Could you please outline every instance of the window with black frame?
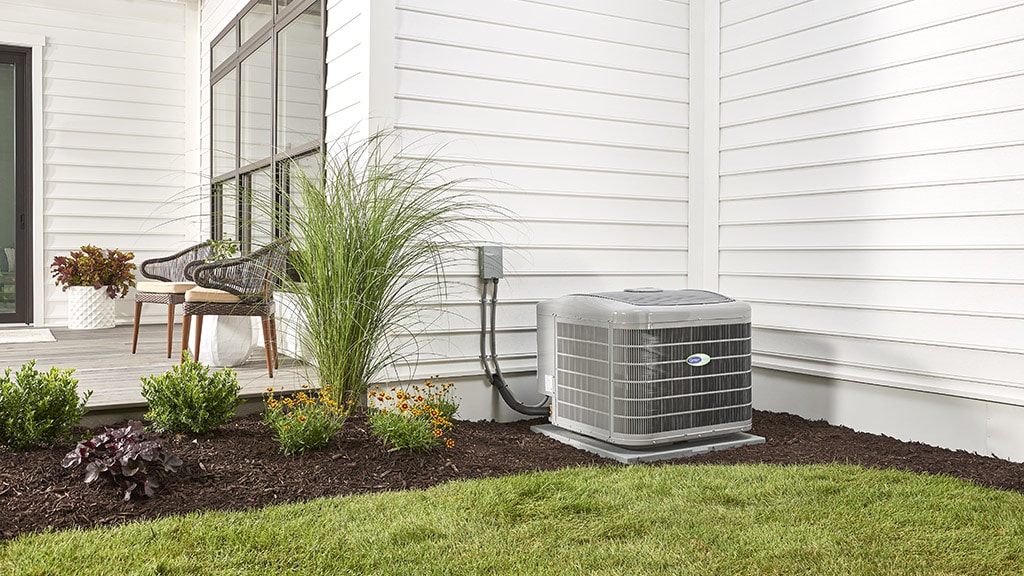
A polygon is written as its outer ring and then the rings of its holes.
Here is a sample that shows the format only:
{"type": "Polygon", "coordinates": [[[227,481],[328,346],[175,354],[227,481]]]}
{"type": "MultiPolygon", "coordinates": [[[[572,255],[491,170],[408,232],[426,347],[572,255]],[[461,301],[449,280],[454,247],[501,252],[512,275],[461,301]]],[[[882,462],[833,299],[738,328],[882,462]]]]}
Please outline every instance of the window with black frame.
{"type": "Polygon", "coordinates": [[[210,230],[213,238],[238,240],[244,253],[288,232],[289,172],[303,158],[313,158],[323,145],[324,121],[324,32],[325,11],[322,0],[254,0],[211,42],[211,152],[210,230]]]}

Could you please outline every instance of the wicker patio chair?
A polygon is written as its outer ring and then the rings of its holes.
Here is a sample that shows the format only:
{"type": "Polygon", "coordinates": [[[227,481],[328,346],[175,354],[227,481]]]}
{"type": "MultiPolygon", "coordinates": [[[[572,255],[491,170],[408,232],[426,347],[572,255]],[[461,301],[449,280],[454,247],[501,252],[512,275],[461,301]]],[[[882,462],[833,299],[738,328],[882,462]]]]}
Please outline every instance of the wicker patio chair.
{"type": "Polygon", "coordinates": [[[185,275],[185,269],[188,264],[210,258],[213,253],[212,244],[208,241],[193,246],[169,256],[151,259],[143,261],[139,267],[140,275],[150,280],[137,282],[136,289],[132,344],[132,354],[136,353],[141,313],[143,303],[163,304],[167,306],[167,357],[172,358],[174,314],[176,306],[185,302],[184,293],[196,285],[185,275]]]}
{"type": "Polygon", "coordinates": [[[276,323],[274,313],[273,290],[285,272],[289,238],[283,238],[245,256],[206,263],[197,262],[188,266],[188,271],[197,286],[186,292],[183,310],[182,343],[182,363],[185,358],[192,316],[198,319],[194,339],[194,349],[197,357],[200,349],[203,317],[207,315],[246,316],[261,316],[268,374],[272,379],[274,368],[278,367],[276,323]]]}

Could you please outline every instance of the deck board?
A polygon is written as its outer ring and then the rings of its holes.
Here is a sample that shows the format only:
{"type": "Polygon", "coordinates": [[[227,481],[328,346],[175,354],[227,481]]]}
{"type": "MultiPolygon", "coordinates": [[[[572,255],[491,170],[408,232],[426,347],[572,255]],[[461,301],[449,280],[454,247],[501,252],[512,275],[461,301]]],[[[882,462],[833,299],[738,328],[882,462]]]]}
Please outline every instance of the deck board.
{"type": "MultiPolygon", "coordinates": [[[[75,369],[79,392],[94,391],[87,405],[91,411],[140,409],[146,405],[141,393],[141,377],[166,372],[175,364],[180,345],[175,342],[173,359],[166,358],[166,325],[143,325],[140,330],[137,354],[131,354],[131,326],[119,326],[110,329],[86,330],[50,329],[57,342],[0,344],[0,369],[9,367],[15,372],[25,362],[35,359],[37,370],[47,370],[52,366],[75,369]]],[[[263,347],[254,347],[252,355],[244,364],[233,368],[237,372],[243,398],[259,398],[269,385],[284,391],[300,389],[305,380],[305,368],[303,364],[282,355],[273,380],[267,376],[263,347]]],[[[176,328],[175,335],[180,334],[180,323],[176,328]]],[[[5,328],[2,330],[16,330],[20,328],[5,328]]]]}

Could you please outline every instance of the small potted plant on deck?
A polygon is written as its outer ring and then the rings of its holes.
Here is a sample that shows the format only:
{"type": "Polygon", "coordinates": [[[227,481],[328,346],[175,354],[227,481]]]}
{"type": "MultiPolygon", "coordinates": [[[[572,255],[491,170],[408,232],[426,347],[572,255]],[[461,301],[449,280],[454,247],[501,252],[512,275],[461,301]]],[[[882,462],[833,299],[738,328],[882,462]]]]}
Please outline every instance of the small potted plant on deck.
{"type": "Polygon", "coordinates": [[[103,249],[87,244],[65,256],[56,256],[50,268],[55,283],[68,293],[68,329],[114,328],[114,302],[116,298],[124,297],[135,283],[134,271],[137,267],[132,261],[135,254],[114,249],[103,249]]]}

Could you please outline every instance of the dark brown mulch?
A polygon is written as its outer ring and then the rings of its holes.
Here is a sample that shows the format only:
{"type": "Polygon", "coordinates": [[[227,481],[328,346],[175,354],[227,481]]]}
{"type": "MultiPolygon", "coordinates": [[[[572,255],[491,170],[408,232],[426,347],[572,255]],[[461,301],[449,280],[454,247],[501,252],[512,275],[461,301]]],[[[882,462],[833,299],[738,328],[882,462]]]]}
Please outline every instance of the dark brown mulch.
{"type": "MultiPolygon", "coordinates": [[[[114,524],[205,509],[235,510],[326,496],[426,487],[451,480],[488,477],[590,464],[617,465],[529,431],[539,420],[510,423],[457,422],[454,436],[458,445],[452,449],[439,448],[425,453],[387,452],[369,434],[363,418],[353,417],[325,450],[296,457],[283,457],[258,416],[248,416],[205,436],[168,438],[169,447],[185,461],[178,474],[170,477],[155,498],[122,502],[116,489],[101,482],[85,486],[81,469],[64,470],[59,463],[71,446],[15,453],[0,449],[0,539],[39,530],[114,524]]],[[[706,454],[676,462],[681,464],[762,462],[775,464],[848,463],[872,467],[951,475],[1000,489],[1024,492],[1024,465],[850,430],[785,414],[755,412],[753,433],[766,437],[765,444],[706,454]]]]}

